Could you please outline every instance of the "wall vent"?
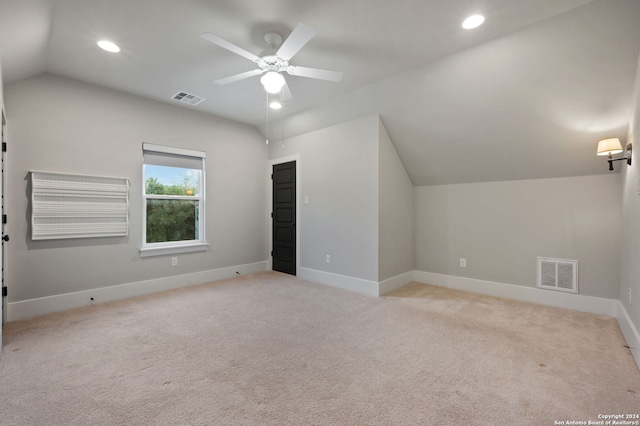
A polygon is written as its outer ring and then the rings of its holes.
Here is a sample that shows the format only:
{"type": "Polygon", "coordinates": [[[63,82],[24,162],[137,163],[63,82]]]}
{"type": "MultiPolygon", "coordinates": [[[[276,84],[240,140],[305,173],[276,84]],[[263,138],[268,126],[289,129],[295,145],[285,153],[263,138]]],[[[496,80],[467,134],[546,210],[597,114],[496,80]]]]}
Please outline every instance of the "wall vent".
{"type": "Polygon", "coordinates": [[[173,96],[172,99],[177,101],[191,105],[197,105],[206,99],[203,98],[192,94],[191,94],[184,92],[179,92],[173,96]]]}
{"type": "Polygon", "coordinates": [[[573,293],[578,293],[578,260],[557,259],[541,257],[537,257],[537,287],[547,289],[573,293]]]}

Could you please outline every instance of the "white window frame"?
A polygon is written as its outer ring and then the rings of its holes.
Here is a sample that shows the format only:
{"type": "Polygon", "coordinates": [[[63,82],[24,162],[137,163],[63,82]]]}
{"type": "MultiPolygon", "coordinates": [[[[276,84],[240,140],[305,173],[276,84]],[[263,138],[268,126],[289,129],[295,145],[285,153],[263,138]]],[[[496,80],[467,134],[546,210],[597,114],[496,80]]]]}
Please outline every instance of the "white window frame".
{"type": "Polygon", "coordinates": [[[209,245],[206,241],[206,219],[205,164],[206,152],[159,145],[147,143],[143,143],[143,151],[142,186],[141,190],[142,196],[142,244],[140,250],[140,256],[144,257],[186,253],[191,252],[206,251],[209,245]],[[144,152],[148,152],[158,154],[176,155],[180,156],[193,157],[202,161],[202,169],[197,196],[176,196],[146,195],[145,167],[144,152]],[[147,199],[162,199],[198,201],[198,218],[199,216],[198,240],[147,243],[146,239],[147,199]]]}

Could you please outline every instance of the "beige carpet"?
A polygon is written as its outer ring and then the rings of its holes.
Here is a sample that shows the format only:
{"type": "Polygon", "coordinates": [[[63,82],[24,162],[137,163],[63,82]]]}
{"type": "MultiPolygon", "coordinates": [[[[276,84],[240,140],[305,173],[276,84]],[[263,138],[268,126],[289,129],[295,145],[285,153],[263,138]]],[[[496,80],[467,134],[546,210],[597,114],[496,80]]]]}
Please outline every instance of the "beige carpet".
{"type": "Polygon", "coordinates": [[[4,331],[5,344],[0,363],[0,423],[4,425],[526,425],[555,425],[554,421],[597,420],[599,415],[640,412],[640,375],[614,319],[594,315],[460,292],[414,283],[383,298],[373,298],[303,281],[283,274],[269,272],[6,324],[4,331]]]}

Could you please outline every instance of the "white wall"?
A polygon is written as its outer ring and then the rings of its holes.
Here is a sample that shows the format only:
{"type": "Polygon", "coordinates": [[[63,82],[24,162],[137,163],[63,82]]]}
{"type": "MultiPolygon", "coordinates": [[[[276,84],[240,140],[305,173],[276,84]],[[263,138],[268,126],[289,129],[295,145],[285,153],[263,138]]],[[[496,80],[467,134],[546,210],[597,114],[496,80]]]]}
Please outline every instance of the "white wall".
{"type": "Polygon", "coordinates": [[[299,154],[300,160],[298,164],[300,179],[298,183],[300,196],[309,198],[309,205],[300,204],[300,222],[297,227],[300,234],[300,267],[316,271],[369,281],[378,282],[378,116],[374,115],[308,133],[288,139],[270,141],[270,156],[272,160],[299,154]],[[328,253],[331,257],[331,263],[327,264],[324,259],[328,253]]]}
{"type": "Polygon", "coordinates": [[[266,261],[264,249],[266,244],[264,170],[269,155],[263,139],[254,128],[212,116],[63,78],[46,74],[5,87],[7,115],[11,128],[10,138],[11,153],[7,189],[10,243],[7,247],[10,266],[8,279],[9,303],[14,302],[190,273],[266,261]],[[142,204],[141,199],[142,141],[203,151],[207,152],[207,239],[211,246],[207,252],[179,255],[178,267],[171,267],[169,257],[140,258],[142,204]],[[30,241],[28,174],[30,170],[126,177],[131,181],[130,212],[129,237],[42,241],[30,241]]]}
{"type": "Polygon", "coordinates": [[[414,233],[414,217],[415,213],[413,185],[399,157],[381,119],[379,125],[379,251],[379,265],[378,280],[382,281],[414,270],[414,233]]]}
{"type": "MultiPolygon", "coordinates": [[[[637,332],[640,331],[640,155],[638,155],[640,148],[640,71],[636,75],[636,83],[633,101],[635,106],[629,129],[627,144],[632,142],[634,151],[631,166],[622,165],[623,180],[622,185],[622,232],[620,299],[631,320],[637,332]],[[629,289],[631,293],[631,304],[629,300],[629,289]]],[[[636,348],[636,359],[640,366],[640,348],[636,348]]],[[[640,61],[638,61],[638,70],[640,70],[640,61]]]]}
{"type": "Polygon", "coordinates": [[[620,236],[620,174],[607,174],[594,176],[416,187],[416,270],[530,287],[536,286],[536,258],[539,256],[579,260],[579,294],[612,299],[618,299],[620,236]],[[467,268],[459,267],[459,258],[466,258],[467,268]]]}

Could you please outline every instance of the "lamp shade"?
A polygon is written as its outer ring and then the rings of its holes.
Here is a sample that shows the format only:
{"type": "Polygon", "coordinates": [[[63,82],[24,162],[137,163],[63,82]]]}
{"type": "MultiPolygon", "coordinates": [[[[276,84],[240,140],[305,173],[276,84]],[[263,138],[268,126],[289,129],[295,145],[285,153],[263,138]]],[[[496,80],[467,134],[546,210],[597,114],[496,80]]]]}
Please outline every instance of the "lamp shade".
{"type": "Polygon", "coordinates": [[[598,144],[597,151],[597,155],[599,156],[622,153],[623,151],[620,140],[617,138],[608,138],[610,139],[601,140],[598,144]]]}
{"type": "Polygon", "coordinates": [[[278,72],[274,71],[269,71],[261,78],[261,82],[268,93],[276,94],[280,92],[285,83],[284,77],[278,72]]]}

